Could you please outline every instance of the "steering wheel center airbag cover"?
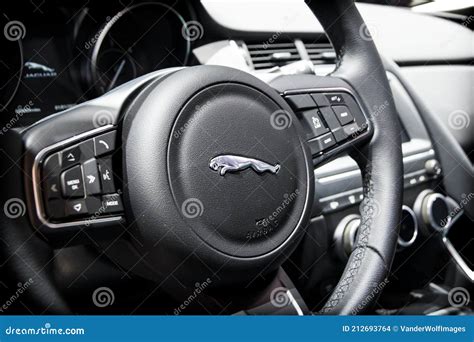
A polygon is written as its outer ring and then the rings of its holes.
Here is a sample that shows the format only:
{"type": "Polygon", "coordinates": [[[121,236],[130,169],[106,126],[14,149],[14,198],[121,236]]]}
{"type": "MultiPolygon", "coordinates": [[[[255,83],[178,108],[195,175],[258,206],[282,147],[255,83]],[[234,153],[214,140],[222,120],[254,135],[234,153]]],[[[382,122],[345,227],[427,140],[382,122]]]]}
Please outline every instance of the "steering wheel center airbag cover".
{"type": "Polygon", "coordinates": [[[310,216],[314,188],[311,156],[299,135],[299,123],[290,108],[277,92],[251,75],[230,68],[201,66],[181,70],[150,86],[139,95],[124,119],[124,174],[128,185],[124,194],[129,214],[135,219],[137,230],[132,232],[136,238],[138,250],[153,259],[153,263],[169,269],[191,255],[196,257],[208,268],[242,269],[250,275],[253,271],[280,262],[293,250],[310,216]]]}
{"type": "Polygon", "coordinates": [[[290,114],[283,111],[276,102],[262,92],[248,86],[231,82],[208,87],[197,94],[185,105],[175,124],[168,154],[170,182],[175,202],[188,226],[207,244],[226,254],[242,257],[252,257],[268,253],[285,242],[294,231],[306,205],[307,169],[303,148],[290,114]]]}

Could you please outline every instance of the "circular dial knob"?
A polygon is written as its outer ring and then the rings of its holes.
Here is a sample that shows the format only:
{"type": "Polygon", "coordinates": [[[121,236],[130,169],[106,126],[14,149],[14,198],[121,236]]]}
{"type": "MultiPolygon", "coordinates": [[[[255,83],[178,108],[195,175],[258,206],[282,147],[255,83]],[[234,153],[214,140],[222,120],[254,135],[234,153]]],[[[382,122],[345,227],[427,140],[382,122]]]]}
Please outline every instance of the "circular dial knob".
{"type": "Polygon", "coordinates": [[[335,249],[338,256],[342,259],[346,259],[351,253],[354,247],[358,230],[360,225],[360,216],[355,214],[347,216],[340,221],[335,231],[334,235],[334,239],[335,249]]]}
{"type": "Polygon", "coordinates": [[[411,208],[405,205],[403,205],[402,209],[402,213],[400,225],[400,229],[398,241],[398,245],[402,248],[410,247],[415,241],[418,235],[418,225],[417,220],[415,214],[411,208]]]}
{"type": "Polygon", "coordinates": [[[435,159],[429,159],[431,160],[427,160],[425,164],[425,169],[428,174],[433,176],[437,176],[441,174],[442,171],[440,163],[435,159]]]}
{"type": "Polygon", "coordinates": [[[443,231],[449,227],[451,222],[450,207],[445,197],[438,193],[429,193],[423,198],[421,206],[421,216],[425,224],[429,226],[438,231],[443,231]]]}

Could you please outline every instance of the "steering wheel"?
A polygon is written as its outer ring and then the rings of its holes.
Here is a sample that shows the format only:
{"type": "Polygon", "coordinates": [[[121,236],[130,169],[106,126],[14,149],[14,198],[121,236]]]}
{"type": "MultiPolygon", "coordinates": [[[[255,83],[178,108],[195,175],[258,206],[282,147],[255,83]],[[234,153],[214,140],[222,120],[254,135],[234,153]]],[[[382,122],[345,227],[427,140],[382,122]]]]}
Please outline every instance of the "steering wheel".
{"type": "Polygon", "coordinates": [[[324,27],[335,49],[339,60],[336,70],[329,76],[304,75],[279,77],[268,84],[243,71],[217,66],[201,66],[162,70],[130,82],[103,96],[42,120],[24,131],[11,133],[6,148],[11,160],[21,160],[21,169],[14,167],[6,174],[5,199],[14,198],[27,204],[28,215],[2,216],[1,232],[8,264],[18,280],[35,279],[28,292],[38,307],[52,313],[70,312],[68,306],[55,285],[52,270],[53,247],[95,241],[124,268],[164,284],[172,295],[181,296],[173,279],[183,287],[193,288],[196,282],[208,281],[210,291],[225,291],[245,287],[260,275],[273,273],[297,247],[310,221],[315,188],[313,176],[314,167],[343,153],[350,153],[362,170],[364,198],[360,207],[361,223],[355,247],[339,282],[320,313],[349,314],[364,311],[373,301],[379,284],[386,279],[396,248],[403,182],[400,129],[394,104],[383,65],[373,42],[367,36],[365,25],[352,0],[312,1],[309,6],[324,27]],[[303,123],[309,118],[311,132],[303,123]],[[138,261],[145,266],[135,267],[138,261]]]}

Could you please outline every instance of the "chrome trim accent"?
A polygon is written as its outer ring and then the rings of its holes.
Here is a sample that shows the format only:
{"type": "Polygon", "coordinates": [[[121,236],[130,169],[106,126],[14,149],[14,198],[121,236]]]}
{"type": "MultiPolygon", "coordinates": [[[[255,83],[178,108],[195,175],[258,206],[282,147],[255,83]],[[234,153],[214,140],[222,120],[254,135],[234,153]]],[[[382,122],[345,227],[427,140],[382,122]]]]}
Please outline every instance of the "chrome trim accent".
{"type": "Polygon", "coordinates": [[[245,42],[244,41],[240,41],[238,42],[234,40],[229,40],[229,44],[231,45],[235,44],[240,50],[242,52],[242,56],[244,59],[246,63],[251,70],[255,70],[251,56],[247,46],[245,42]]]}
{"type": "Polygon", "coordinates": [[[464,210],[455,200],[448,196],[445,196],[445,200],[446,200],[450,209],[450,213],[451,220],[448,229],[446,229],[445,234],[446,235],[457,220],[464,214],[464,210]],[[456,211],[458,212],[453,216],[452,217],[451,213],[455,212],[456,211]]]}
{"type": "Polygon", "coordinates": [[[289,298],[292,305],[296,311],[298,316],[304,316],[303,312],[301,308],[294,297],[291,292],[291,290],[287,290],[286,293],[288,297],[289,298]]]}
{"type": "MultiPolygon", "coordinates": [[[[359,203],[361,199],[357,197],[362,191],[362,182],[360,170],[354,160],[348,156],[343,156],[314,169],[314,175],[316,187],[320,187],[322,191],[319,195],[321,196],[318,200],[319,205],[323,205],[328,201],[340,199],[345,196],[356,195],[356,200],[353,204],[359,203]],[[350,186],[339,186],[338,184],[346,181],[350,182],[350,186]]],[[[430,149],[403,157],[405,168],[404,180],[406,189],[413,185],[407,183],[410,178],[417,178],[416,184],[432,181],[438,177],[427,174],[425,169],[418,169],[423,161],[434,156],[434,150],[430,149]]]]}
{"type": "Polygon", "coordinates": [[[328,176],[319,178],[317,178],[319,182],[320,183],[324,183],[333,181],[346,178],[355,175],[359,175],[361,174],[360,169],[356,169],[358,170],[353,170],[341,173],[328,176]]]}
{"type": "Polygon", "coordinates": [[[458,314],[463,311],[461,309],[461,308],[450,307],[446,307],[432,312],[425,315],[430,316],[442,316],[458,314]]]}
{"type": "MultiPolygon", "coordinates": [[[[343,196],[357,195],[362,194],[364,188],[360,187],[359,188],[351,189],[347,191],[342,192],[332,195],[320,198],[319,201],[323,203],[337,199],[338,199],[343,196]]],[[[361,200],[356,200],[356,202],[359,202],[361,200]]]]}
{"type": "Polygon", "coordinates": [[[338,256],[341,260],[347,260],[348,257],[353,248],[358,228],[359,228],[361,219],[360,215],[354,214],[350,214],[342,219],[338,224],[334,232],[333,239],[335,251],[338,256]],[[349,240],[346,239],[349,238],[349,240]]]}
{"type": "Polygon", "coordinates": [[[224,176],[227,172],[239,172],[247,169],[251,169],[259,174],[261,173],[268,172],[273,174],[277,174],[280,169],[280,164],[277,163],[274,165],[271,164],[259,159],[235,155],[227,154],[225,155],[219,155],[215,157],[210,160],[209,167],[214,171],[218,172],[220,176],[224,176]]]}
{"type": "Polygon", "coordinates": [[[472,282],[474,282],[474,272],[467,264],[462,257],[457,251],[456,249],[451,243],[447,237],[443,237],[443,241],[448,251],[451,255],[455,262],[463,272],[469,279],[472,282]]]}
{"type": "Polygon", "coordinates": [[[81,140],[85,139],[110,130],[115,126],[112,125],[106,125],[96,129],[83,133],[49,146],[43,149],[36,155],[32,169],[32,181],[36,215],[42,224],[52,229],[76,226],[79,225],[84,225],[88,223],[92,225],[100,223],[113,222],[120,221],[124,216],[114,216],[101,218],[97,218],[92,221],[82,220],[60,223],[53,223],[47,220],[42,197],[41,184],[41,171],[40,169],[41,163],[46,155],[56,150],[58,150],[81,140]]]}
{"type": "Polygon", "coordinates": [[[404,210],[409,213],[415,223],[414,228],[413,236],[411,237],[409,241],[404,241],[406,240],[401,239],[400,235],[399,235],[397,240],[400,247],[405,248],[411,246],[415,241],[417,237],[419,232],[418,223],[416,216],[413,210],[409,207],[405,205],[402,206],[402,211],[404,210]]]}
{"type": "Polygon", "coordinates": [[[429,150],[417,153],[404,156],[403,161],[406,162],[410,162],[416,160],[421,160],[421,159],[433,157],[435,154],[433,149],[431,147],[429,150]]]}
{"type": "MultiPolygon", "coordinates": [[[[348,170],[340,173],[336,173],[338,166],[330,163],[321,166],[315,169],[315,178],[319,180],[319,182],[326,182],[343,178],[359,173],[360,175],[360,170],[355,162],[352,158],[348,157],[341,157],[331,162],[342,161],[340,162],[344,164],[339,168],[352,168],[348,170]],[[335,173],[327,176],[324,175],[331,172],[335,173]],[[324,176],[318,176],[318,173],[323,173],[324,176]]],[[[408,155],[403,157],[403,162],[405,163],[420,160],[434,156],[434,149],[429,149],[413,154],[408,155]]],[[[413,172],[420,172],[425,171],[424,169],[421,169],[413,172]]],[[[406,176],[411,174],[405,174],[406,176]]]]}
{"type": "Polygon", "coordinates": [[[296,48],[301,58],[301,60],[309,61],[312,63],[305,45],[301,39],[295,39],[294,42],[296,48]]]}
{"type": "Polygon", "coordinates": [[[427,204],[422,205],[422,216],[427,224],[431,225],[431,227],[437,231],[442,233],[448,230],[451,225],[452,218],[448,215],[446,218],[446,224],[443,226],[438,225],[433,215],[433,204],[435,200],[440,199],[445,203],[449,212],[449,205],[444,196],[438,193],[431,193],[424,198],[423,202],[427,204]]]}

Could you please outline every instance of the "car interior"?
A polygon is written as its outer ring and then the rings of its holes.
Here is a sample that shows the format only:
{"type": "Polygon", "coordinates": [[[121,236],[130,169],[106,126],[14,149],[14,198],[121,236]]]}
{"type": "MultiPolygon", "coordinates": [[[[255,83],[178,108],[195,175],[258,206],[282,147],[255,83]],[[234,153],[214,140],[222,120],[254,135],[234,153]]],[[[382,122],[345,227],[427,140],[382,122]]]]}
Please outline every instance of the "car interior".
{"type": "Polygon", "coordinates": [[[19,0],[2,3],[0,55],[0,206],[0,296],[2,314],[221,315],[356,315],[468,315],[473,313],[474,277],[474,5],[455,7],[456,2],[412,0],[395,1],[205,0],[31,1],[19,0]]]}

